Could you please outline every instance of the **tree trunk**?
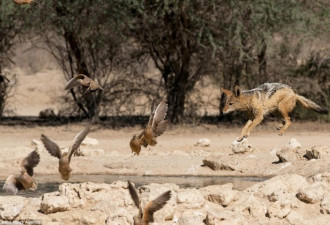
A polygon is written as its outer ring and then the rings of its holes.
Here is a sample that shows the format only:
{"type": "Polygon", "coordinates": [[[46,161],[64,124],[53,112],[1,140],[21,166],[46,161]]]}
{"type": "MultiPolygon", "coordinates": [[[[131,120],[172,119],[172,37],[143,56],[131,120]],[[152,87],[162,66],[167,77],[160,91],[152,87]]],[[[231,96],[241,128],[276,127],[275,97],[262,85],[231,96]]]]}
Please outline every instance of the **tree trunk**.
{"type": "Polygon", "coordinates": [[[181,66],[175,75],[174,79],[170,80],[167,81],[172,83],[166,86],[168,87],[167,92],[167,98],[169,107],[168,112],[168,116],[171,122],[175,124],[183,121],[185,100],[189,75],[188,67],[189,63],[189,59],[187,59],[183,61],[185,61],[186,62],[181,64],[181,66]]]}

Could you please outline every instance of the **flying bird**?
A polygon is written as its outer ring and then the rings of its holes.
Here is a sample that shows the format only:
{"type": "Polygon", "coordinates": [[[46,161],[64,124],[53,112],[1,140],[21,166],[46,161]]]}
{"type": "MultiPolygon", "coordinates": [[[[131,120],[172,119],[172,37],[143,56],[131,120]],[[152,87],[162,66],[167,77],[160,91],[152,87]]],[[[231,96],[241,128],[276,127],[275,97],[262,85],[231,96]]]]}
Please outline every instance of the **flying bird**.
{"type": "Polygon", "coordinates": [[[136,190],[132,183],[128,180],[128,186],[129,192],[134,202],[134,203],[139,210],[139,214],[133,217],[134,223],[134,225],[148,225],[150,221],[150,223],[154,222],[153,214],[157,211],[164,207],[167,202],[171,197],[171,192],[170,190],[165,192],[153,200],[148,202],[146,206],[142,209],[140,200],[136,190]]]}
{"type": "Polygon", "coordinates": [[[3,187],[4,190],[14,195],[16,195],[19,190],[24,190],[28,189],[33,190],[33,191],[37,189],[37,185],[32,177],[33,175],[33,168],[37,166],[40,160],[40,156],[37,151],[38,150],[34,150],[26,157],[22,159],[19,163],[19,165],[20,175],[9,175],[3,187]]]}
{"type": "Polygon", "coordinates": [[[70,172],[71,174],[72,170],[70,167],[70,163],[72,156],[74,153],[79,147],[82,142],[90,131],[89,127],[86,127],[79,133],[77,135],[74,139],[72,144],[68,152],[62,152],[59,146],[53,141],[45,135],[41,133],[41,141],[43,142],[44,146],[49,153],[53,156],[58,158],[59,160],[59,171],[61,175],[62,179],[67,180],[70,178],[70,172]]]}
{"type": "Polygon", "coordinates": [[[141,146],[142,144],[145,148],[149,145],[154,147],[157,143],[156,137],[157,137],[164,133],[167,127],[168,121],[169,120],[165,120],[165,119],[167,112],[168,107],[166,103],[162,101],[159,104],[156,109],[154,103],[152,105],[151,109],[151,113],[147,126],[138,136],[134,135],[130,142],[130,146],[132,151],[133,152],[138,155],[140,155],[139,154],[141,150],[141,146]]]}
{"type": "Polygon", "coordinates": [[[65,87],[65,90],[68,90],[73,88],[79,85],[81,85],[88,89],[81,95],[83,96],[86,94],[99,90],[102,90],[103,92],[103,88],[98,84],[98,82],[93,80],[85,75],[81,74],[77,75],[76,75],[71,79],[69,80],[65,87]]]}

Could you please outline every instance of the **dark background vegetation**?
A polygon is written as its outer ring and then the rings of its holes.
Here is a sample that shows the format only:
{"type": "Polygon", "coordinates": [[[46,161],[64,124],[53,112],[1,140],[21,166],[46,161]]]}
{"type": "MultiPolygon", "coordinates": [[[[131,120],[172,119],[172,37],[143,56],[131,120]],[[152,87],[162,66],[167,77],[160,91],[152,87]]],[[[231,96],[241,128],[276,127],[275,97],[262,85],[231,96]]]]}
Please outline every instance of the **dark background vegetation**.
{"type": "MultiPolygon", "coordinates": [[[[200,89],[205,87],[233,89],[236,84],[246,89],[253,88],[265,82],[282,82],[291,85],[298,93],[311,99],[326,108],[330,109],[330,47],[323,46],[304,52],[310,42],[317,40],[328,42],[330,31],[330,1],[324,0],[199,0],[38,0],[38,4],[18,6],[9,0],[0,0],[0,69],[12,63],[12,50],[15,44],[32,37],[39,37],[42,43],[55,59],[64,73],[59,75],[68,80],[78,73],[82,73],[98,81],[105,90],[101,92],[96,92],[81,99],[79,97],[84,90],[78,89],[71,90],[71,97],[64,100],[70,103],[67,111],[59,116],[77,116],[99,120],[100,115],[111,116],[133,116],[136,106],[141,106],[140,98],[149,101],[165,99],[169,105],[168,117],[172,123],[192,121],[207,115],[200,115],[197,110],[205,106],[202,98],[198,99],[200,89]],[[190,97],[195,93],[197,101],[191,102],[190,97]],[[155,73],[149,73],[151,67],[155,73]]],[[[305,119],[329,121],[329,115],[321,116],[312,112],[298,108],[295,112],[295,119],[305,119]]],[[[9,85],[1,85],[0,114],[2,114],[10,88],[14,88],[15,81],[9,85]]],[[[215,116],[221,120],[222,97],[219,90],[218,103],[219,114],[215,116]]],[[[41,47],[36,44],[35,48],[41,47]]]]}

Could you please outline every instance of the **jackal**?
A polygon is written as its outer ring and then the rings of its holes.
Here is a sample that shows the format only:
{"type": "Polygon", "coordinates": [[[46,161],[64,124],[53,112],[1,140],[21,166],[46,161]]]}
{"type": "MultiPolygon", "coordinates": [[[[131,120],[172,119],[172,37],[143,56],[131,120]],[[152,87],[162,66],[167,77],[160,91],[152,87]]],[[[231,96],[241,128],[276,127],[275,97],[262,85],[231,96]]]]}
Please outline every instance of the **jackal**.
{"type": "Polygon", "coordinates": [[[238,110],[247,112],[251,118],[243,128],[241,135],[237,141],[241,141],[249,136],[251,129],[261,122],[266,115],[276,110],[280,112],[284,119],[281,125],[275,126],[279,131],[279,135],[283,135],[285,131],[291,124],[289,114],[295,108],[297,100],[302,106],[308,109],[311,109],[319,113],[327,114],[329,111],[323,108],[312,101],[300,95],[294,93],[294,92],[289,85],[278,83],[265,83],[251,90],[241,90],[237,85],[234,89],[234,92],[222,88],[223,93],[227,96],[226,104],[223,109],[223,113],[226,114],[238,110]]]}

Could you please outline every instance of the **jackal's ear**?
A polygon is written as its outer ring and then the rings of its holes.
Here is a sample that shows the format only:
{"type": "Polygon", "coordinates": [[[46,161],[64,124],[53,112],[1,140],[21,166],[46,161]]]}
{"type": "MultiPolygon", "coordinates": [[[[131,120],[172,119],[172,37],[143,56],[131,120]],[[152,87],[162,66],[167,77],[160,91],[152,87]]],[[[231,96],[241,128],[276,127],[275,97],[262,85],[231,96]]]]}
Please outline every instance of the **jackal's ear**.
{"type": "Polygon", "coordinates": [[[226,89],[222,88],[220,89],[221,91],[221,93],[223,93],[227,96],[234,94],[230,91],[226,89]]]}
{"type": "Polygon", "coordinates": [[[234,89],[234,93],[235,97],[239,97],[241,95],[241,91],[239,87],[239,86],[236,85],[234,89]]]}

